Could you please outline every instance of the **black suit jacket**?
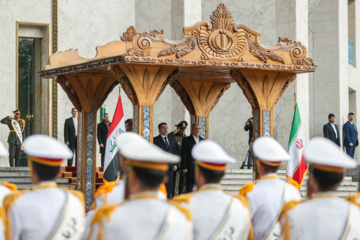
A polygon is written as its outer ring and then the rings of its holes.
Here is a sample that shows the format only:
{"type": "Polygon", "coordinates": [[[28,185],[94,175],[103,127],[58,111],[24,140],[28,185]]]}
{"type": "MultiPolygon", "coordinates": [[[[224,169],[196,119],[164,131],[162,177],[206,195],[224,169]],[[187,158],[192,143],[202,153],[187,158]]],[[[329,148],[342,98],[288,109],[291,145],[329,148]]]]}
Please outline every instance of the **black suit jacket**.
{"type": "MultiPolygon", "coordinates": [[[[169,143],[169,147],[167,148],[164,141],[162,136],[160,135],[159,135],[153,138],[153,144],[159,147],[163,150],[170,153],[177,155],[177,151],[174,139],[171,137],[169,137],[167,136],[169,143]]],[[[173,168],[174,164],[169,164],[169,171],[173,171],[173,168]]]]}
{"type": "MultiPolygon", "coordinates": [[[[184,169],[188,169],[187,179],[195,179],[195,161],[192,156],[191,153],[193,147],[196,143],[192,134],[190,136],[183,138],[181,152],[181,166],[182,170],[184,169]]],[[[205,139],[200,136],[199,139],[201,141],[205,139]]]]}
{"type": "Polygon", "coordinates": [[[64,133],[64,140],[65,142],[69,142],[69,146],[75,146],[76,142],[75,131],[74,123],[72,117],[69,118],[65,120],[64,133]]]}
{"type": "Polygon", "coordinates": [[[330,123],[328,123],[324,125],[323,130],[324,137],[327,138],[332,141],[339,146],[340,146],[339,131],[338,127],[335,123],[335,128],[337,132],[337,139],[334,130],[330,123]]]}
{"type": "MultiPolygon", "coordinates": [[[[101,154],[105,153],[106,141],[107,141],[108,129],[105,123],[103,121],[99,123],[98,122],[97,129],[97,137],[99,145],[102,144],[104,145],[104,147],[100,147],[100,152],[101,154]]],[[[111,123],[111,121],[109,124],[110,127],[111,123]]]]}

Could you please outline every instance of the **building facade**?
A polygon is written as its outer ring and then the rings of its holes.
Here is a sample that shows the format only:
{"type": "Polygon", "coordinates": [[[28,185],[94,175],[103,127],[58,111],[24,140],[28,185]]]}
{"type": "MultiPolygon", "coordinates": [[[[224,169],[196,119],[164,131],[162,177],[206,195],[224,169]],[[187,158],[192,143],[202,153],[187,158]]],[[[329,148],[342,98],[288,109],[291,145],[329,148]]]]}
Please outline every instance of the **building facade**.
{"type": "MultiPolygon", "coordinates": [[[[274,109],[274,136],[287,150],[293,114],[295,94],[299,105],[304,132],[307,139],[316,136],[322,136],[322,126],[327,123],[327,115],[334,112],[339,128],[346,122],[348,111],[358,113],[358,93],[360,85],[357,81],[359,73],[356,60],[360,53],[356,47],[359,40],[357,29],[359,18],[359,0],[255,0],[251,1],[243,0],[234,1],[226,0],[110,0],[103,1],[91,0],[26,0],[2,0],[0,4],[0,48],[2,63],[0,67],[0,107],[1,111],[0,118],[10,115],[12,110],[20,108],[27,123],[25,135],[38,134],[48,134],[63,140],[64,123],[66,118],[70,117],[72,105],[60,85],[56,89],[52,80],[41,79],[38,73],[47,63],[51,54],[57,51],[65,51],[71,48],[77,49],[81,57],[90,58],[96,56],[96,46],[101,46],[111,41],[118,40],[131,24],[140,32],[163,28],[166,38],[178,40],[183,37],[182,28],[207,19],[221,2],[225,3],[237,23],[241,23],[261,33],[261,43],[265,45],[276,45],[279,37],[287,37],[294,41],[299,41],[308,47],[309,57],[313,59],[317,69],[315,73],[298,75],[296,80],[290,85],[274,109]]],[[[248,135],[243,129],[247,119],[252,116],[251,107],[240,88],[233,84],[216,105],[210,115],[209,138],[219,142],[238,162],[231,167],[238,168],[246,156],[248,135]]],[[[189,114],[173,89],[168,85],[154,106],[154,136],[157,135],[157,123],[168,122],[169,131],[175,129],[174,125],[183,120],[190,122],[189,114]]],[[[103,104],[112,119],[120,90],[122,96],[125,118],[132,118],[134,108],[124,92],[116,87],[103,104]]],[[[6,143],[8,132],[6,125],[0,125],[0,142],[6,143]]],[[[0,167],[8,166],[8,159],[1,159],[0,167]]],[[[100,154],[97,161],[100,166],[100,154]]]]}

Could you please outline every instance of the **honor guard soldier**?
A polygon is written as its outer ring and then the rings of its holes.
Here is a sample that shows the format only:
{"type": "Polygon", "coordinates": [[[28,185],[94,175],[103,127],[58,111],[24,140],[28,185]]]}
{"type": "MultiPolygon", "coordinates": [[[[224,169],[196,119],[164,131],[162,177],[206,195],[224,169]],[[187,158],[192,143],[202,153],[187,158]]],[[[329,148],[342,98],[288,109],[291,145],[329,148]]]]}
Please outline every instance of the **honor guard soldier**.
{"type": "Polygon", "coordinates": [[[15,159],[15,167],[19,166],[19,161],[20,155],[22,148],[23,137],[23,133],[25,126],[25,120],[21,119],[20,116],[20,110],[17,110],[13,111],[14,116],[13,118],[9,116],[2,119],[0,123],[5,124],[9,127],[10,131],[8,138],[9,148],[9,163],[10,167],[14,167],[14,157],[15,159]]]}
{"type": "Polygon", "coordinates": [[[281,224],[277,221],[284,204],[288,202],[301,199],[299,192],[294,186],[280,179],[276,173],[279,167],[283,161],[288,161],[290,157],[283,147],[275,140],[269,137],[259,137],[253,144],[253,150],[254,154],[258,159],[256,164],[260,176],[259,180],[246,185],[239,190],[239,194],[247,197],[249,203],[254,235],[254,240],[266,239],[267,240],[279,238],[281,230],[281,224]]]}
{"type": "Polygon", "coordinates": [[[325,138],[313,138],[303,152],[305,159],[310,164],[309,168],[308,193],[311,193],[308,199],[302,202],[292,202],[285,205],[281,218],[283,226],[283,233],[282,238],[288,240],[290,239],[295,240],[299,239],[303,240],[322,239],[336,239],[349,240],[360,239],[360,209],[355,205],[345,200],[338,197],[336,191],[344,176],[345,168],[352,168],[356,167],[356,162],[343,152],[340,149],[336,144],[325,138]]]}
{"type": "Polygon", "coordinates": [[[233,196],[224,192],[220,185],[220,181],[223,176],[227,164],[237,162],[233,158],[228,155],[218,144],[210,140],[205,140],[194,146],[192,150],[192,155],[196,162],[196,167],[195,174],[198,187],[198,191],[194,193],[189,193],[173,198],[173,201],[178,202],[190,210],[194,225],[193,235],[195,239],[199,240],[216,239],[251,239],[252,235],[250,215],[247,200],[242,196],[233,196]]]}
{"type": "Polygon", "coordinates": [[[104,206],[97,210],[92,222],[92,230],[88,239],[124,239],[128,240],[147,239],[160,239],[175,240],[191,239],[192,224],[187,211],[180,207],[171,205],[158,197],[158,189],[168,170],[168,163],[176,163],[180,160],[178,156],[164,152],[159,148],[149,143],[139,135],[135,135],[138,139],[123,146],[121,144],[135,133],[123,133],[118,137],[117,142],[120,154],[127,162],[128,166],[127,173],[128,175],[126,184],[129,188],[130,199],[120,204],[110,205],[104,206]]]}
{"type": "MultiPolygon", "coordinates": [[[[176,146],[177,152],[180,156],[181,155],[181,151],[182,143],[183,138],[187,136],[185,134],[188,124],[186,121],[182,121],[176,125],[174,125],[178,128],[174,131],[168,134],[168,137],[172,137],[174,139],[176,146]]],[[[182,172],[181,167],[180,165],[179,165],[176,172],[174,182],[174,196],[185,193],[186,191],[186,180],[185,173],[182,172]]]]}
{"type": "MultiPolygon", "coordinates": [[[[0,182],[0,240],[5,239],[5,222],[3,204],[3,199],[12,192],[13,192],[17,191],[17,187],[13,184],[5,182],[0,182]]],[[[4,145],[0,142],[0,157],[7,157],[10,155],[9,154],[4,145]]]]}
{"type": "Polygon", "coordinates": [[[6,229],[7,239],[15,240],[20,239],[32,240],[33,239],[41,240],[56,239],[79,239],[82,235],[84,220],[84,210],[85,206],[83,193],[76,191],[58,187],[56,183],[56,177],[61,175],[61,171],[60,166],[64,159],[70,158],[73,154],[68,147],[51,137],[43,135],[33,135],[25,139],[23,146],[24,151],[28,156],[28,163],[30,167],[30,172],[34,186],[31,190],[19,191],[7,196],[4,200],[4,207],[6,214],[8,224],[6,229]]]}

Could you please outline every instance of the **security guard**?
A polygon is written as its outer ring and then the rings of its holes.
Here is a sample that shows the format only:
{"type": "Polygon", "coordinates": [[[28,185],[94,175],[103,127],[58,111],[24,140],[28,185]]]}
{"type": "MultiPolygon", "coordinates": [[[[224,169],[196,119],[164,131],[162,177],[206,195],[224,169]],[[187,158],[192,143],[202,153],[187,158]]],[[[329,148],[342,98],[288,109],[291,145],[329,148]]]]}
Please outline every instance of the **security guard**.
{"type": "Polygon", "coordinates": [[[227,164],[237,162],[233,158],[228,155],[218,144],[210,140],[205,140],[194,146],[191,154],[196,161],[196,179],[198,187],[198,192],[186,194],[173,198],[173,201],[182,203],[185,207],[189,209],[194,223],[194,232],[193,230],[194,239],[202,240],[211,239],[251,239],[252,235],[250,215],[246,198],[242,196],[233,196],[224,192],[220,185],[220,181],[223,176],[227,164]]]}
{"type": "Polygon", "coordinates": [[[123,133],[118,137],[117,142],[121,156],[128,161],[128,179],[127,184],[130,196],[128,200],[120,204],[108,205],[97,210],[92,222],[92,230],[88,239],[125,239],[129,240],[146,239],[191,239],[192,225],[187,212],[180,207],[173,206],[158,198],[158,190],[159,186],[167,172],[169,163],[177,163],[180,157],[164,152],[159,148],[149,143],[140,136],[136,135],[137,141],[132,141],[121,147],[121,143],[127,140],[132,133],[123,133]]]}
{"type": "Polygon", "coordinates": [[[19,166],[19,161],[20,155],[22,148],[23,138],[23,134],[25,126],[25,120],[21,119],[20,116],[20,110],[15,110],[14,112],[13,110],[14,117],[15,118],[13,118],[9,116],[4,118],[0,121],[2,124],[6,124],[9,127],[10,131],[8,138],[9,148],[9,152],[10,154],[9,159],[9,163],[10,167],[14,167],[14,157],[15,159],[15,167],[19,166]]]}
{"type": "MultiPolygon", "coordinates": [[[[185,134],[188,124],[186,121],[182,121],[176,125],[174,125],[178,128],[174,131],[168,134],[168,137],[172,137],[174,140],[176,145],[177,151],[178,154],[181,155],[181,151],[182,143],[183,138],[187,136],[185,134]]],[[[174,196],[185,193],[186,191],[186,182],[185,173],[182,172],[181,167],[182,166],[178,166],[175,177],[174,186],[174,196]]]]}
{"type": "MultiPolygon", "coordinates": [[[[13,184],[5,182],[0,182],[0,239],[5,239],[5,215],[3,207],[3,199],[12,192],[13,192],[17,191],[17,187],[13,184]]],[[[0,157],[7,157],[10,155],[9,154],[4,145],[0,142],[0,157]]]]}
{"type": "Polygon", "coordinates": [[[340,239],[347,240],[360,239],[360,230],[359,226],[360,220],[360,210],[356,205],[352,204],[345,200],[338,197],[336,191],[344,176],[345,168],[352,168],[356,167],[356,162],[343,152],[339,148],[336,144],[325,138],[313,138],[304,151],[305,160],[310,164],[310,170],[308,184],[308,190],[311,194],[308,199],[302,202],[292,202],[285,205],[281,218],[283,226],[283,233],[282,238],[287,240],[292,239],[300,239],[304,240],[317,239],[340,239]]]}
{"type": "Polygon", "coordinates": [[[6,214],[8,225],[6,229],[7,239],[17,240],[18,239],[25,239],[30,240],[35,239],[39,240],[56,239],[79,239],[82,235],[84,220],[84,210],[85,206],[83,193],[76,191],[58,187],[56,183],[56,177],[61,174],[60,166],[64,159],[72,157],[73,153],[62,143],[51,137],[43,135],[32,135],[25,140],[23,145],[24,151],[28,156],[28,161],[30,168],[30,172],[34,186],[31,190],[19,191],[9,195],[4,200],[4,207],[6,214]]]}
{"type": "Polygon", "coordinates": [[[269,137],[259,137],[253,144],[253,150],[254,154],[258,159],[257,164],[257,169],[260,176],[260,180],[251,183],[244,186],[240,189],[239,194],[247,197],[250,208],[251,220],[253,225],[254,237],[255,240],[266,239],[276,239],[280,236],[281,228],[278,218],[284,204],[288,202],[301,199],[299,192],[294,186],[280,179],[276,173],[279,167],[283,161],[287,161],[291,158],[285,150],[277,141],[269,137]]]}

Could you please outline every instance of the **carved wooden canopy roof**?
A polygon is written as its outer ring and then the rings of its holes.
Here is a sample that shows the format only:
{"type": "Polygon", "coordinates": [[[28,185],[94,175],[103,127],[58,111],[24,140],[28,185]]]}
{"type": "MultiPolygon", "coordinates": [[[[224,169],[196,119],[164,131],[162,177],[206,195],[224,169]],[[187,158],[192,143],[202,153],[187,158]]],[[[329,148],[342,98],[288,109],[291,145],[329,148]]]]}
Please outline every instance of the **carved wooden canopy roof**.
{"type": "Polygon", "coordinates": [[[307,48],[299,42],[294,42],[286,38],[279,38],[277,46],[265,46],[260,44],[260,33],[233,21],[233,17],[224,4],[220,4],[210,17],[211,21],[201,21],[190,27],[184,27],[184,39],[177,41],[170,40],[164,37],[163,30],[155,30],[148,32],[139,32],[131,25],[123,35],[120,41],[114,41],[102,46],[97,47],[97,56],[91,59],[81,58],[76,50],[71,49],[64,52],[57,52],[50,57],[49,65],[40,73],[41,77],[50,77],[72,73],[93,74],[110,71],[108,66],[123,64],[140,64],[170,66],[178,68],[178,74],[174,77],[192,80],[214,78],[225,81],[232,81],[229,70],[242,68],[258,70],[300,73],[316,71],[312,59],[307,57],[307,48]]]}

